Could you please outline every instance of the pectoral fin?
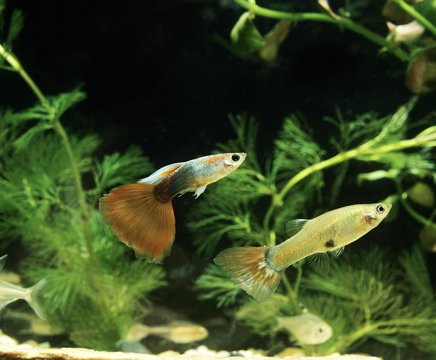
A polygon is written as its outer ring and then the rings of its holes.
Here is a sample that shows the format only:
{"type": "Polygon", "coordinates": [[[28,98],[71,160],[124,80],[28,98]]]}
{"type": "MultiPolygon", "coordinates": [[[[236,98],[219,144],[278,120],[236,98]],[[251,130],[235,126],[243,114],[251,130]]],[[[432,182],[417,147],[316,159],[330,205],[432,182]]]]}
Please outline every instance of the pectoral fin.
{"type": "Polygon", "coordinates": [[[318,253],[308,257],[307,259],[311,267],[317,272],[323,274],[325,274],[329,272],[330,264],[329,266],[330,259],[329,255],[326,253],[318,253]]]}
{"type": "Polygon", "coordinates": [[[330,255],[335,258],[339,257],[343,252],[345,247],[340,247],[333,251],[329,252],[329,256],[330,255]]]}
{"type": "Polygon", "coordinates": [[[196,190],[193,196],[197,199],[205,190],[207,186],[208,185],[203,185],[205,186],[202,186],[196,189],[196,190]]]}

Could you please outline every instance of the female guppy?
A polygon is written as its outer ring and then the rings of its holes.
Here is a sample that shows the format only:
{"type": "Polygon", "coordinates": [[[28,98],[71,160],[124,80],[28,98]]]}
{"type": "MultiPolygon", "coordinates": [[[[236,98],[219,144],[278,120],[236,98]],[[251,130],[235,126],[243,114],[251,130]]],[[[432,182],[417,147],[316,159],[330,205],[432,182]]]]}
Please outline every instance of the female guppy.
{"type": "Polygon", "coordinates": [[[103,216],[122,242],[133,248],[138,257],[144,257],[153,262],[161,262],[163,258],[169,255],[175,234],[175,220],[171,199],[177,195],[181,195],[194,190],[196,199],[202,194],[208,185],[221,179],[237,169],[246,158],[246,153],[224,153],[202,157],[192,160],[168,165],[158,170],[151,175],[133,184],[123,185],[111,190],[111,192],[100,199],[100,209],[103,216]]]}
{"type": "Polygon", "coordinates": [[[328,212],[310,220],[297,220],[301,230],[281,244],[271,247],[240,247],[232,248],[222,251],[214,260],[229,276],[233,281],[250,295],[261,301],[267,299],[276,289],[280,281],[282,272],[292,264],[312,254],[330,252],[340,253],[345,245],[355,241],[374,228],[386,217],[391,208],[391,204],[362,204],[343,207],[328,212]]]}

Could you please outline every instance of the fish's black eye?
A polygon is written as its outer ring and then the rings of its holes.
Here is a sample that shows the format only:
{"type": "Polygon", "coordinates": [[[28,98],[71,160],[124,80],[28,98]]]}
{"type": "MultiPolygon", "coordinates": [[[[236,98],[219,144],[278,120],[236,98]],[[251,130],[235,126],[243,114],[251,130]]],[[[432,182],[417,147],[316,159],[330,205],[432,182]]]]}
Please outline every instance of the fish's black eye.
{"type": "Polygon", "coordinates": [[[240,160],[240,156],[237,154],[233,154],[231,158],[234,162],[236,162],[240,160]]]}
{"type": "Polygon", "coordinates": [[[380,204],[376,207],[377,212],[382,213],[386,210],[385,209],[384,205],[380,204]]]}

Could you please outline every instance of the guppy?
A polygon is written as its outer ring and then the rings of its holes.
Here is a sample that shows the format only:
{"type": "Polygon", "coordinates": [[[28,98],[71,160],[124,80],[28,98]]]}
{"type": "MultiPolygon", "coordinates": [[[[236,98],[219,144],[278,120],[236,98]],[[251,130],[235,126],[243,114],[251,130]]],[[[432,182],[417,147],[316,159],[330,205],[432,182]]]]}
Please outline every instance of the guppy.
{"type": "MultiPolygon", "coordinates": [[[[34,311],[41,319],[45,320],[45,314],[38,300],[38,295],[46,284],[46,280],[42,279],[30,288],[26,288],[3,281],[0,281],[0,310],[9,304],[18,300],[25,300],[31,307],[34,311]]],[[[6,260],[7,255],[3,255],[5,256],[0,257],[0,272],[3,268],[4,264],[6,260]]]]}
{"type": "Polygon", "coordinates": [[[163,258],[169,255],[175,235],[175,220],[172,202],[172,197],[193,191],[196,198],[202,194],[208,185],[221,179],[234,171],[242,164],[246,157],[246,153],[223,153],[198,158],[189,161],[176,163],[165,166],[137,183],[124,185],[115,188],[100,199],[100,210],[104,218],[122,242],[134,249],[136,256],[146,258],[152,262],[161,262],[163,258]]]}
{"type": "Polygon", "coordinates": [[[251,296],[261,301],[265,300],[276,290],[284,270],[292,264],[306,257],[316,253],[335,252],[340,253],[345,246],[355,241],[380,224],[390,211],[391,204],[377,203],[379,204],[360,204],[343,207],[330,211],[310,220],[296,220],[301,228],[296,234],[280,244],[272,247],[237,247],[224,250],[214,259],[215,263],[223,269],[235,283],[251,296]]]}

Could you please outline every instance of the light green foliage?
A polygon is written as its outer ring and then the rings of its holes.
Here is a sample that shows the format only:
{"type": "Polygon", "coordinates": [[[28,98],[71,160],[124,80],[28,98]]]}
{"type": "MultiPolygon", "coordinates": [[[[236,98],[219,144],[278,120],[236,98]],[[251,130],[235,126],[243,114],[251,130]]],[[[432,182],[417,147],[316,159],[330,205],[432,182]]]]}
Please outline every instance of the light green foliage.
{"type": "Polygon", "coordinates": [[[129,182],[152,170],[149,163],[135,147],[122,154],[107,155],[100,163],[91,157],[100,142],[95,136],[70,137],[74,158],[81,174],[94,173],[95,187],[87,190],[90,209],[91,244],[92,253],[87,244],[84,232],[84,221],[77,197],[74,181],[66,152],[63,147],[61,138],[51,131],[33,135],[24,146],[15,146],[2,160],[3,167],[0,172],[0,191],[5,195],[0,198],[0,212],[5,220],[0,223],[0,235],[4,246],[12,239],[19,239],[30,255],[23,263],[24,276],[33,283],[43,277],[48,280],[42,295],[50,320],[63,326],[78,345],[109,349],[121,338],[128,327],[144,310],[142,302],[146,301],[146,294],[164,284],[162,268],[137,261],[132,263],[126,256],[126,250],[111,232],[94,206],[102,191],[123,181],[129,182]]]}
{"type": "MultiPolygon", "coordinates": [[[[348,253],[342,261],[332,264],[330,272],[326,274],[311,273],[303,281],[304,288],[315,290],[318,298],[318,292],[324,293],[335,300],[325,309],[326,302],[323,306],[326,319],[331,323],[338,334],[336,323],[335,308],[341,308],[342,315],[339,326],[343,327],[345,318],[347,333],[341,337],[324,345],[324,351],[329,352],[337,351],[341,352],[350,347],[357,339],[370,337],[385,343],[398,346],[403,346],[408,343],[412,343],[422,350],[431,352],[436,350],[433,342],[427,341],[436,334],[436,307],[434,303],[434,293],[428,278],[428,272],[420,249],[416,247],[410,252],[406,252],[398,260],[390,259],[386,251],[375,248],[364,254],[356,254],[348,253]]],[[[302,296],[303,301],[307,297],[306,302],[315,308],[320,304],[319,298],[313,303],[314,292],[304,289],[302,296]]]]}
{"type": "Polygon", "coordinates": [[[204,274],[196,281],[196,287],[201,291],[199,298],[203,300],[213,299],[217,301],[217,307],[224,307],[235,303],[241,290],[235,287],[233,283],[219,267],[211,263],[206,269],[204,274]]]}
{"type": "MultiPolygon", "coordinates": [[[[20,242],[26,252],[21,263],[22,274],[29,285],[44,277],[47,283],[39,294],[49,321],[64,328],[77,345],[99,349],[114,349],[116,342],[122,339],[129,327],[147,310],[147,294],[165,284],[163,271],[160,267],[139,261],[131,261],[127,255],[127,248],[122,245],[104,222],[97,208],[97,201],[103,192],[116,185],[135,181],[152,170],[149,160],[136,148],[130,148],[123,154],[117,153],[105,156],[101,162],[93,156],[100,142],[95,135],[75,136],[67,132],[60,119],[72,106],[85,99],[85,94],[78,89],[50,97],[45,96],[25,71],[18,60],[10,51],[10,42],[16,37],[22,25],[22,18],[18,12],[13,14],[7,40],[0,44],[0,55],[10,66],[0,66],[20,75],[40,101],[32,107],[19,111],[7,109],[0,111],[0,194],[0,247],[3,254],[13,241],[20,242]],[[84,187],[84,177],[88,181],[84,187]]],[[[4,4],[0,1],[0,15],[4,4]]]]}
{"type": "MultiPolygon", "coordinates": [[[[231,118],[237,137],[226,145],[219,145],[219,151],[246,151],[248,155],[246,161],[240,169],[205,193],[203,201],[192,210],[189,225],[199,252],[212,256],[224,247],[274,245],[284,237],[285,224],[295,218],[311,217],[337,206],[336,200],[343,190],[343,182],[354,161],[366,162],[376,175],[370,180],[393,179],[401,183],[403,177],[434,178],[435,166],[430,154],[436,143],[436,127],[429,126],[410,139],[405,137],[409,134],[407,119],[417,99],[412,99],[391,115],[382,118],[370,113],[358,116],[352,121],[344,120],[339,112],[336,119],[326,119],[340,130],[330,141],[338,153],[324,159],[326,153],[312,137],[311,132],[297,116],[288,116],[270,151],[263,149],[264,165],[258,159],[255,142],[258,126],[255,121],[242,116],[231,118]],[[324,191],[323,172],[331,168],[338,171],[330,189],[324,191]]],[[[305,308],[328,322],[334,330],[334,335],[327,343],[314,347],[300,344],[307,354],[327,354],[337,351],[344,352],[371,337],[377,340],[398,347],[413,343],[424,351],[435,351],[428,343],[429,335],[436,336],[434,305],[427,300],[434,297],[425,263],[419,251],[415,250],[397,260],[389,259],[385,252],[375,249],[368,253],[352,255],[353,251],[345,251],[348,257],[331,262],[329,272],[308,274],[304,261],[293,265],[287,272],[273,297],[265,302],[252,301],[243,291],[234,287],[217,266],[210,264],[196,282],[202,299],[215,299],[219,306],[233,307],[238,320],[249,325],[255,333],[273,338],[283,330],[277,328],[277,317],[297,315],[305,308]]],[[[432,222],[416,212],[410,214],[417,220],[433,226],[432,222]]],[[[389,197],[398,206],[400,192],[389,197]]],[[[405,199],[402,203],[408,212],[408,203],[405,199]]],[[[422,128],[431,118],[427,118],[427,122],[418,122],[422,128]]]]}

